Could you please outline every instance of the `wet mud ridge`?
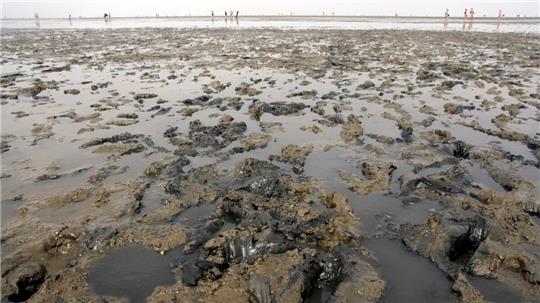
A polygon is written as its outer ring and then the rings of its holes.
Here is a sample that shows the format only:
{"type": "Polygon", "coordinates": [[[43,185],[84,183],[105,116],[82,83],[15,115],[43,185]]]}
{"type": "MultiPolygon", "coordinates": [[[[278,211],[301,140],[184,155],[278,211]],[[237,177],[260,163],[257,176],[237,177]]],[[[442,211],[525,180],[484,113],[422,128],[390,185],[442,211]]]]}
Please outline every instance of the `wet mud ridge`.
{"type": "Polygon", "coordinates": [[[1,34],[2,173],[1,302],[539,302],[540,294],[540,42],[539,35],[449,32],[237,29],[3,30],[1,34]]]}

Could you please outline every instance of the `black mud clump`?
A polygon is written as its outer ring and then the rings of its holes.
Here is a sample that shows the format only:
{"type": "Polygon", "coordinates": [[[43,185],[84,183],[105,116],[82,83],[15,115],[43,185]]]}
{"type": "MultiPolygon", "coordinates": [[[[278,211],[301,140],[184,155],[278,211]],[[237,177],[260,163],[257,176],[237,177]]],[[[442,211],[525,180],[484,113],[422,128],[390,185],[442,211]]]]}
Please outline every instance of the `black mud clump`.
{"type": "Polygon", "coordinates": [[[411,127],[407,127],[403,129],[402,128],[401,134],[401,138],[402,138],[404,142],[411,143],[413,140],[413,128],[411,127]]]}
{"type": "Polygon", "coordinates": [[[126,132],[120,134],[102,138],[96,138],[80,146],[82,148],[86,148],[94,146],[101,145],[107,143],[111,143],[124,142],[130,140],[136,139],[142,136],[143,135],[137,134],[133,134],[126,132]]]}
{"type": "Polygon", "coordinates": [[[223,123],[213,126],[203,126],[198,119],[190,123],[189,137],[194,147],[199,148],[211,148],[215,151],[222,149],[238,139],[242,138],[247,129],[247,126],[245,122],[239,122],[223,123]]]}
{"type": "MultiPolygon", "coordinates": [[[[447,170],[426,176],[422,176],[405,180],[401,179],[401,194],[405,196],[413,195],[416,190],[420,188],[420,185],[423,185],[429,189],[435,191],[449,193],[466,193],[468,188],[472,183],[472,178],[469,174],[467,169],[458,164],[447,170]]],[[[435,167],[443,164],[445,163],[439,163],[435,167]]],[[[427,168],[433,167],[432,165],[427,168]]]]}
{"type": "Polygon", "coordinates": [[[42,72],[45,73],[59,72],[66,71],[70,71],[71,68],[70,65],[66,65],[62,66],[56,66],[50,67],[46,69],[43,69],[42,72]]]}
{"type": "Polygon", "coordinates": [[[136,93],[133,98],[136,100],[141,101],[144,99],[148,99],[155,98],[159,95],[152,93],[136,93]]]}
{"type": "Polygon", "coordinates": [[[2,303],[6,298],[11,302],[25,302],[31,298],[33,294],[37,292],[45,280],[46,279],[47,271],[44,265],[37,262],[20,260],[16,257],[7,259],[2,262],[2,303]]]}
{"type": "Polygon", "coordinates": [[[210,96],[204,95],[191,99],[186,99],[182,101],[183,104],[189,106],[195,105],[200,106],[206,107],[211,106],[218,106],[222,104],[223,100],[224,99],[218,98],[214,98],[213,100],[210,96]]]}
{"type": "MultiPolygon", "coordinates": [[[[309,297],[311,292],[317,289],[323,289],[331,293],[343,281],[345,268],[351,265],[343,250],[350,245],[357,245],[359,240],[357,221],[350,208],[346,197],[337,193],[323,198],[328,208],[314,208],[312,198],[317,190],[316,182],[308,180],[296,180],[268,161],[247,158],[236,165],[225,188],[221,188],[211,220],[214,224],[210,224],[192,234],[185,250],[197,256],[182,266],[181,280],[188,288],[181,290],[188,292],[199,287],[200,281],[204,280],[206,285],[235,274],[239,268],[244,268],[248,272],[239,279],[245,279],[245,291],[257,302],[273,302],[285,296],[286,289],[291,289],[298,298],[303,300],[309,297]],[[276,282],[273,275],[263,274],[267,267],[265,261],[287,270],[286,275],[290,275],[288,283],[276,282]],[[234,222],[234,227],[220,231],[218,221],[234,222]]],[[[195,178],[200,172],[192,171],[176,181],[189,182],[189,178],[195,178]]],[[[180,185],[175,191],[182,191],[185,187],[180,185]]]]}
{"type": "Polygon", "coordinates": [[[468,262],[471,257],[475,252],[483,241],[487,238],[488,231],[486,225],[486,220],[478,215],[476,215],[471,223],[469,223],[467,231],[463,234],[458,237],[453,243],[448,256],[450,261],[456,262],[461,261],[464,263],[468,262]]]}
{"type": "Polygon", "coordinates": [[[237,167],[237,171],[241,176],[246,177],[253,177],[257,176],[262,173],[262,174],[266,175],[273,172],[278,171],[279,167],[267,161],[257,159],[253,158],[248,158],[238,164],[237,167]]]}
{"type": "Polygon", "coordinates": [[[190,192],[194,187],[198,188],[200,187],[213,186],[218,187],[218,185],[213,183],[217,175],[214,165],[209,165],[193,168],[185,172],[183,168],[189,164],[189,159],[183,157],[168,166],[164,173],[170,178],[165,185],[164,189],[166,193],[180,197],[190,192]]]}
{"type": "MultiPolygon", "coordinates": [[[[423,74],[428,73],[440,74],[446,77],[453,79],[457,79],[472,80],[478,78],[479,72],[468,64],[451,62],[430,62],[423,65],[422,68],[423,74]]],[[[426,78],[421,80],[426,80],[431,81],[435,78],[431,75],[423,78],[426,78]]]]}
{"type": "Polygon", "coordinates": [[[296,114],[300,112],[309,106],[303,103],[287,102],[273,102],[269,103],[257,101],[250,106],[249,111],[250,115],[257,120],[259,120],[263,113],[268,113],[277,116],[296,114]]]}
{"type": "Polygon", "coordinates": [[[470,215],[456,215],[455,212],[445,212],[431,217],[425,222],[414,225],[409,223],[403,224],[400,228],[402,243],[409,249],[424,257],[428,258],[433,262],[453,280],[458,279],[459,274],[463,272],[467,272],[474,275],[490,276],[496,268],[483,267],[490,257],[486,252],[486,247],[485,242],[489,234],[486,219],[478,214],[471,217],[470,215]]]}
{"type": "Polygon", "coordinates": [[[210,271],[214,269],[218,272],[226,269],[226,267],[216,263],[203,260],[199,260],[193,263],[185,264],[182,269],[182,274],[181,279],[183,284],[193,287],[197,285],[198,281],[206,274],[210,271]]]}
{"type": "Polygon", "coordinates": [[[438,174],[434,174],[426,177],[422,177],[421,180],[425,185],[433,189],[445,192],[452,193],[465,193],[467,187],[471,185],[472,181],[472,177],[468,173],[467,169],[464,166],[456,165],[449,170],[445,172],[438,174]]]}
{"type": "Polygon", "coordinates": [[[466,159],[470,158],[469,157],[469,153],[472,146],[460,140],[459,140],[454,143],[454,148],[452,152],[454,157],[466,159]]]}
{"type": "Polygon", "coordinates": [[[176,155],[193,156],[199,155],[200,153],[212,155],[217,151],[223,149],[233,142],[244,137],[247,127],[246,122],[232,122],[220,123],[216,125],[210,126],[203,125],[201,121],[197,119],[190,122],[189,127],[189,133],[186,135],[178,131],[178,127],[170,127],[163,133],[164,137],[169,138],[170,143],[179,147],[175,152],[176,155]]]}

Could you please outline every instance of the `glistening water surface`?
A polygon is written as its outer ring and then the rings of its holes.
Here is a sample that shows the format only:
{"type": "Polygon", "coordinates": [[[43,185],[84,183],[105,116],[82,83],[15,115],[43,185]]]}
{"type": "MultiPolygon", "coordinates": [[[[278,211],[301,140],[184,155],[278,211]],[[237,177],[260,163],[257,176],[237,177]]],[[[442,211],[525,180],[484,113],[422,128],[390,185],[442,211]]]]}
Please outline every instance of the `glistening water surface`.
{"type": "Polygon", "coordinates": [[[213,17],[166,17],[114,18],[110,20],[85,18],[59,19],[42,19],[38,21],[31,19],[1,19],[1,28],[36,28],[73,29],[96,28],[96,29],[137,28],[152,27],[161,28],[265,28],[290,29],[334,29],[357,30],[391,29],[402,30],[466,31],[499,32],[538,33],[540,18],[507,18],[499,22],[494,18],[476,18],[472,25],[468,22],[464,23],[461,18],[452,18],[446,23],[443,18],[429,17],[425,18],[411,17],[363,17],[359,16],[339,17],[293,16],[289,17],[279,16],[242,16],[235,18],[213,17]]]}

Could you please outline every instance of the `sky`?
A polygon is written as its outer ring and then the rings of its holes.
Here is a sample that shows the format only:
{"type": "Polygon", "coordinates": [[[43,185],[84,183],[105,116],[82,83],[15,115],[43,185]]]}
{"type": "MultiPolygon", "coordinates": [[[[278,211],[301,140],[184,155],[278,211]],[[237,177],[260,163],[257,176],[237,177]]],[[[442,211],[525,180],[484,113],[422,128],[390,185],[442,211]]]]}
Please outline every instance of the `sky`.
{"type": "Polygon", "coordinates": [[[208,15],[212,9],[216,15],[223,15],[225,10],[240,11],[240,15],[289,15],[291,11],[298,15],[322,15],[324,11],[329,14],[342,15],[363,15],[376,16],[380,15],[423,16],[442,16],[447,7],[450,11],[450,15],[461,17],[465,8],[474,8],[477,16],[496,16],[498,10],[502,9],[505,16],[520,16],[539,17],[539,0],[447,0],[343,0],[0,0],[1,4],[0,16],[6,18],[32,18],[36,12],[42,18],[64,18],[70,15],[74,17],[97,17],[110,12],[113,17],[148,16],[184,16],[189,15],[193,16],[208,15]]]}

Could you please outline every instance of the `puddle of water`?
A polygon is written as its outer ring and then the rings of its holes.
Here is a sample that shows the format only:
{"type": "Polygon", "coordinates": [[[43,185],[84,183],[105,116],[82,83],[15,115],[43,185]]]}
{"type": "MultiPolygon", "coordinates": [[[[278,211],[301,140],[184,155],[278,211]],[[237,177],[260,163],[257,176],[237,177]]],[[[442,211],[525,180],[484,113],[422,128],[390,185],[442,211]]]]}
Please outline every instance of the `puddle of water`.
{"type": "Polygon", "coordinates": [[[455,302],[457,297],[452,293],[450,281],[446,277],[444,273],[437,268],[435,264],[424,258],[407,251],[398,241],[394,241],[383,239],[365,241],[365,245],[374,252],[379,261],[380,266],[378,269],[387,284],[383,294],[382,302],[411,302],[409,303],[455,302]]]}
{"type": "Polygon", "coordinates": [[[208,218],[214,212],[215,204],[204,203],[199,205],[191,207],[181,212],[174,220],[177,223],[181,224],[185,226],[190,227],[198,226],[205,223],[208,218]]]}
{"type": "Polygon", "coordinates": [[[118,297],[126,298],[132,303],[141,302],[145,302],[145,298],[151,294],[155,287],[162,285],[169,285],[175,282],[173,275],[170,270],[169,264],[166,258],[158,254],[151,249],[139,246],[127,246],[114,251],[100,259],[90,271],[88,275],[88,281],[92,288],[97,294],[118,297]]]}
{"type": "Polygon", "coordinates": [[[534,302],[532,301],[528,301],[515,291],[509,288],[500,282],[496,280],[487,279],[473,276],[469,276],[468,278],[472,285],[480,290],[485,299],[491,302],[496,303],[519,302],[534,302]]]}
{"type": "MultiPolygon", "coordinates": [[[[461,140],[469,144],[478,146],[479,145],[488,146],[494,143],[498,144],[501,149],[505,151],[511,152],[512,154],[519,155],[523,156],[526,160],[530,160],[535,161],[536,159],[529,148],[521,142],[505,140],[495,136],[492,136],[465,126],[458,124],[452,124],[449,129],[457,140],[461,140]]],[[[441,124],[437,122],[435,122],[434,124],[441,124]]]]}
{"type": "Polygon", "coordinates": [[[466,167],[468,168],[470,173],[473,178],[474,182],[478,183],[482,185],[486,186],[492,190],[500,192],[504,192],[505,190],[502,186],[497,183],[489,174],[488,172],[479,165],[474,163],[469,163],[471,164],[466,167]]]}
{"type": "MultiPolygon", "coordinates": [[[[540,184],[540,169],[533,166],[523,166],[518,169],[520,174],[521,175],[531,181],[535,184],[540,184]]],[[[540,187],[540,186],[536,186],[539,187],[540,187]]]]}
{"type": "Polygon", "coordinates": [[[1,220],[2,224],[5,224],[16,217],[17,211],[17,210],[21,205],[21,203],[17,201],[9,201],[3,200],[0,202],[1,210],[1,220]]]}
{"type": "MultiPolygon", "coordinates": [[[[435,210],[443,208],[438,202],[426,200],[412,205],[404,205],[401,198],[395,195],[382,192],[373,193],[363,196],[351,192],[346,184],[340,178],[338,172],[341,170],[348,170],[358,175],[362,175],[361,170],[354,166],[354,162],[347,160],[345,152],[341,149],[336,148],[324,153],[317,153],[307,158],[305,169],[305,175],[323,179],[327,192],[340,192],[349,198],[349,203],[362,225],[365,232],[370,235],[378,230],[381,226],[380,216],[387,216],[393,223],[397,224],[410,223],[415,224],[425,221],[435,210]]],[[[402,174],[412,168],[408,165],[403,165],[399,164],[397,169],[393,174],[391,184],[398,185],[397,178],[402,174]]],[[[397,191],[399,186],[393,186],[397,191]]]]}
{"type": "Polygon", "coordinates": [[[394,224],[398,225],[406,223],[417,224],[422,222],[429,218],[430,214],[443,208],[438,202],[428,200],[413,204],[407,205],[403,204],[401,198],[387,194],[379,193],[374,193],[363,197],[355,196],[349,197],[351,206],[362,224],[365,231],[370,235],[382,228],[383,221],[380,220],[382,216],[386,217],[394,224]]]}

